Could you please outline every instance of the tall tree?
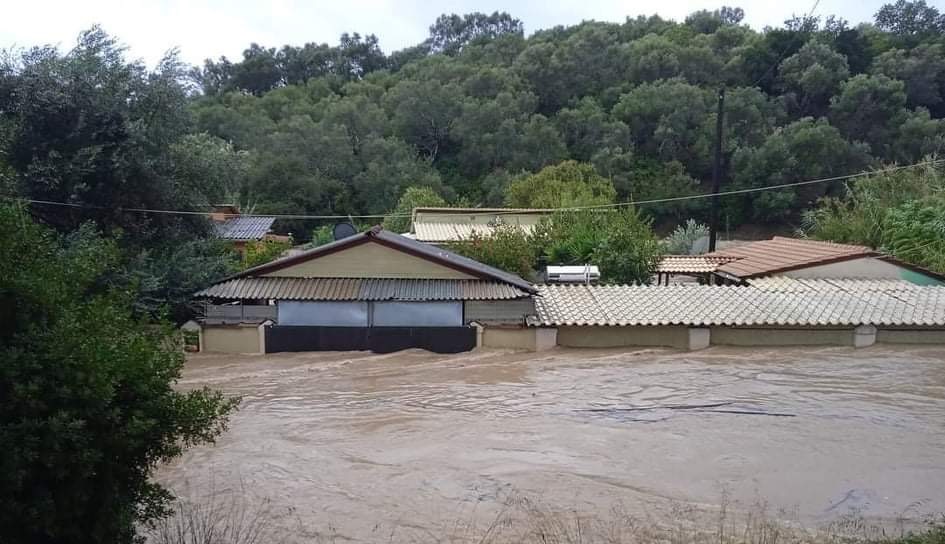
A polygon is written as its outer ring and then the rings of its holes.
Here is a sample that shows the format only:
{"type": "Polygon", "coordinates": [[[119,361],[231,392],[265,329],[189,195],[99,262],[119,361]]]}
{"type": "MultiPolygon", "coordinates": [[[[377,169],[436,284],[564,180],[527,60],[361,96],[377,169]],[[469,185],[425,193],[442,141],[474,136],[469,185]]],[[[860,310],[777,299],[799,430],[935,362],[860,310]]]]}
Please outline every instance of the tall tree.
{"type": "Polygon", "coordinates": [[[64,238],[36,224],[21,209],[0,205],[0,226],[6,234],[0,240],[0,424],[0,534],[8,542],[134,542],[136,528],[165,514],[171,494],[150,478],[157,465],[179,456],[187,446],[210,442],[225,429],[227,417],[237,402],[207,388],[181,392],[173,387],[181,372],[184,357],[171,336],[172,329],[136,319],[128,295],[102,287],[118,263],[116,246],[100,239],[87,226],[64,238]]]}
{"type": "Polygon", "coordinates": [[[611,182],[598,174],[592,165],[579,163],[572,161],[566,161],[557,165],[545,167],[538,173],[521,177],[513,181],[506,191],[506,202],[509,206],[525,208],[559,208],[577,206],[591,206],[614,203],[616,192],[611,182]]]}
{"type": "Polygon", "coordinates": [[[524,30],[522,22],[505,12],[496,12],[489,15],[479,12],[469,13],[462,16],[454,14],[449,15],[443,14],[429,28],[430,36],[428,41],[431,52],[451,55],[459,53],[466,46],[477,41],[492,39],[509,34],[521,36],[524,30]]]}

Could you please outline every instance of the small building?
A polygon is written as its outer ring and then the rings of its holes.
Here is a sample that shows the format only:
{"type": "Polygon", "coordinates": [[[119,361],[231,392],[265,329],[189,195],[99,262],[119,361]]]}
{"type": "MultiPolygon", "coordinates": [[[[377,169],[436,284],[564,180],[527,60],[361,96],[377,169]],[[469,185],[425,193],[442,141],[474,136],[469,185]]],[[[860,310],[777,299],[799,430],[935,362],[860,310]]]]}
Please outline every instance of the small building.
{"type": "Polygon", "coordinates": [[[677,282],[675,276],[681,276],[700,279],[704,283],[742,284],[756,278],[779,276],[794,278],[872,279],[903,280],[919,285],[945,285],[945,276],[904,262],[865,246],[783,237],[776,237],[772,239],[736,245],[699,256],[666,256],[657,268],[657,284],[667,284],[677,282]]]}
{"type": "Polygon", "coordinates": [[[431,244],[442,244],[466,241],[476,235],[489,237],[498,225],[512,225],[530,233],[543,218],[550,216],[553,210],[520,208],[457,208],[435,207],[418,207],[412,211],[411,232],[408,236],[418,241],[431,244]]]}
{"type": "Polygon", "coordinates": [[[277,218],[269,216],[241,216],[238,206],[231,204],[220,204],[215,206],[210,214],[210,218],[219,237],[233,244],[234,248],[243,253],[248,242],[267,240],[288,240],[289,237],[275,235],[271,233],[272,226],[277,218]]]}
{"type": "Polygon", "coordinates": [[[821,280],[780,277],[752,280],[750,285],[675,285],[663,286],[591,285],[542,285],[536,298],[536,317],[529,325],[554,336],[556,345],[576,347],[665,346],[691,350],[716,345],[754,346],[831,345],[866,347],[876,343],[924,343],[945,344],[945,287],[916,285],[905,280],[821,280]]]}
{"type": "Polygon", "coordinates": [[[526,316],[534,314],[534,286],[519,277],[434,246],[374,227],[368,231],[241,272],[202,291],[195,296],[208,302],[202,324],[202,347],[208,351],[260,352],[370,349],[383,352],[415,347],[441,352],[466,351],[483,342],[483,327],[524,328],[526,316]]]}

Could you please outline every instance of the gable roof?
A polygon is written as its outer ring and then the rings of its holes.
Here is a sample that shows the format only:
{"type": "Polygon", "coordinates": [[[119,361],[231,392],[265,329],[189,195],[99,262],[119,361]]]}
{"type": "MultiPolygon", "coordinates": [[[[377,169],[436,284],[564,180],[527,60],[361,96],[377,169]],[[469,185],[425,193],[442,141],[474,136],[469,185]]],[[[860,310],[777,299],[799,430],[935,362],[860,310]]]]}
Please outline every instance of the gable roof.
{"type": "Polygon", "coordinates": [[[718,274],[739,279],[745,279],[865,257],[878,257],[882,254],[866,246],[844,244],[776,236],[772,239],[749,243],[731,247],[705,254],[709,258],[730,258],[729,262],[720,264],[715,270],[718,274]]]}
{"type": "Polygon", "coordinates": [[[324,301],[446,301],[471,300],[511,300],[529,297],[530,293],[506,283],[492,280],[469,279],[355,278],[254,277],[233,279],[218,283],[199,292],[194,296],[221,299],[266,299],[324,301]]]}
{"type": "Polygon", "coordinates": [[[270,230],[276,218],[275,217],[253,216],[242,216],[230,218],[214,225],[217,231],[218,236],[227,240],[261,240],[270,230]]]}
{"type": "Polygon", "coordinates": [[[438,247],[426,244],[385,230],[378,225],[367,231],[311,249],[297,255],[286,257],[249,269],[227,278],[231,279],[256,276],[278,270],[366,243],[376,243],[449,268],[463,272],[480,279],[495,280],[514,286],[529,293],[533,293],[537,290],[532,284],[517,276],[438,247]]]}
{"type": "Polygon", "coordinates": [[[656,272],[661,273],[677,274],[706,273],[713,272],[721,265],[736,259],[733,257],[716,257],[701,255],[665,255],[657,266],[656,272]]]}

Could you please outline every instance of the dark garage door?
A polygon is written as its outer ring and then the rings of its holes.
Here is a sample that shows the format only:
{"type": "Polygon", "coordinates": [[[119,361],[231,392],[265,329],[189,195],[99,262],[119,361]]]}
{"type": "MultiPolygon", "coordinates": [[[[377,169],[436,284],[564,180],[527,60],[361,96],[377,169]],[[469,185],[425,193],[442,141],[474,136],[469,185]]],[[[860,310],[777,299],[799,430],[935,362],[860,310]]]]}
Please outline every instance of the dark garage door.
{"type": "Polygon", "coordinates": [[[278,325],[266,327],[266,353],[284,352],[369,350],[380,353],[387,353],[412,348],[419,348],[438,353],[457,353],[472,350],[476,344],[476,330],[472,327],[351,327],[278,325]]]}

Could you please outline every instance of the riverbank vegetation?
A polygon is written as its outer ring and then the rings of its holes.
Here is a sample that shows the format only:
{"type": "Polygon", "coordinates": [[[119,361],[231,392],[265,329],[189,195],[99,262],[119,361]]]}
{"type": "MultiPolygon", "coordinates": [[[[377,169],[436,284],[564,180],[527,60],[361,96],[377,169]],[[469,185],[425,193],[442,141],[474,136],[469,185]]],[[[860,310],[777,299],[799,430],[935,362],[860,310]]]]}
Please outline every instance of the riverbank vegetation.
{"type": "MultiPolygon", "coordinates": [[[[762,502],[741,510],[723,498],[721,507],[712,511],[679,504],[670,505],[668,513],[656,515],[628,512],[625,506],[618,504],[608,511],[583,513],[552,508],[540,501],[515,494],[494,505],[483,505],[482,510],[497,511],[492,517],[480,515],[478,519],[457,519],[439,533],[428,530],[416,532],[376,524],[373,531],[386,542],[470,544],[507,544],[529,542],[558,544],[945,544],[945,518],[918,520],[902,518],[892,522],[869,519],[854,511],[814,528],[799,523],[786,512],[774,512],[762,502]]],[[[328,544],[349,540],[329,527],[312,535],[307,532],[300,521],[278,515],[269,500],[254,502],[246,495],[229,495],[213,492],[200,501],[176,500],[171,516],[150,525],[146,532],[148,544],[253,544],[267,542],[315,542],[328,544]]]]}
{"type": "Polygon", "coordinates": [[[164,516],[170,503],[170,493],[149,478],[158,464],[177,457],[188,446],[211,442],[226,428],[227,416],[238,402],[206,388],[183,392],[172,388],[183,368],[184,356],[171,327],[136,312],[133,283],[119,273],[120,249],[115,241],[101,238],[89,223],[64,236],[38,224],[21,208],[2,204],[0,214],[0,332],[0,516],[0,542],[133,542],[136,525],[164,516]]]}
{"type": "Polygon", "coordinates": [[[884,250],[902,260],[945,274],[945,167],[931,164],[923,167],[876,174],[850,182],[846,187],[843,195],[822,200],[817,208],[806,212],[804,220],[804,232],[817,239],[865,245],[884,250]]]}

